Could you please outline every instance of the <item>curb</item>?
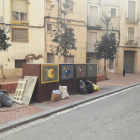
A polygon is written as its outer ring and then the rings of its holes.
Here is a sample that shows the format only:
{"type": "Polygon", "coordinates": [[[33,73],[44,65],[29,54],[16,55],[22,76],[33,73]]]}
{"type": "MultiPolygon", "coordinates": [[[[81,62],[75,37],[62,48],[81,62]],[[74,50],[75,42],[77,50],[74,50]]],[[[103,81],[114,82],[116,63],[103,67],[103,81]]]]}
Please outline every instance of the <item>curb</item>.
{"type": "Polygon", "coordinates": [[[89,97],[85,99],[78,101],[77,101],[73,103],[67,104],[69,105],[64,105],[63,107],[59,107],[48,110],[50,111],[45,111],[31,116],[25,117],[21,119],[6,123],[7,124],[0,125],[0,133],[7,131],[13,128],[17,127],[21,125],[26,124],[30,122],[32,122],[39,119],[47,117],[53,114],[57,113],[61,111],[63,111],[67,109],[72,108],[76,106],[90,101],[95,100],[99,98],[107,96],[120,91],[134,87],[138,85],[140,85],[140,83],[137,83],[132,85],[126,86],[125,87],[110,91],[111,92],[106,92],[99,95],[95,95],[94,97],[89,97]]]}

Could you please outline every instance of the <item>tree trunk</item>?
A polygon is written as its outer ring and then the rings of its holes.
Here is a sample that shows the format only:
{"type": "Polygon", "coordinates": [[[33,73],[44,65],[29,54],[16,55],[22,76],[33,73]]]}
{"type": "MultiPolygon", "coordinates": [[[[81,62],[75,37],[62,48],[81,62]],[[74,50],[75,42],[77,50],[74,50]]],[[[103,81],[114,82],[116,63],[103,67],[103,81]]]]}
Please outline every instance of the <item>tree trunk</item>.
{"type": "Polygon", "coordinates": [[[64,63],[67,63],[67,55],[65,55],[64,58],[64,63]]]}
{"type": "Polygon", "coordinates": [[[104,74],[107,80],[107,74],[106,63],[106,59],[104,59],[104,74]]]}

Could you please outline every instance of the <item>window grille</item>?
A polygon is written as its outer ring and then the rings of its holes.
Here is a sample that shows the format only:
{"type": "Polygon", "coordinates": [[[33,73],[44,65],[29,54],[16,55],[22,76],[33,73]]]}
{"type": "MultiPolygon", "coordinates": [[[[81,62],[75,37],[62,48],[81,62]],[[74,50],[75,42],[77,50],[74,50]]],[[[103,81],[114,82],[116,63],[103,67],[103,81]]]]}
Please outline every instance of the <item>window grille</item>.
{"type": "Polygon", "coordinates": [[[28,29],[12,28],[12,41],[15,42],[22,42],[27,43],[28,41],[28,29]]]}
{"type": "Polygon", "coordinates": [[[15,61],[15,68],[22,68],[22,66],[25,62],[26,64],[26,59],[21,60],[17,59],[15,61]]]}

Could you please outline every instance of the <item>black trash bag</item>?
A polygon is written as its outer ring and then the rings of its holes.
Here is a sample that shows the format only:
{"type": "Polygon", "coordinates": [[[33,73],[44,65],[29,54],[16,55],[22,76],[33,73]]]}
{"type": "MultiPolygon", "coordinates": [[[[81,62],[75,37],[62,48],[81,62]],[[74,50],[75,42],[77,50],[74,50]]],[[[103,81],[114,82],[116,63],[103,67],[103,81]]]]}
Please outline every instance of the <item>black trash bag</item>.
{"type": "Polygon", "coordinates": [[[87,94],[86,89],[85,83],[81,80],[80,79],[79,86],[79,94],[87,94]]]}
{"type": "Polygon", "coordinates": [[[3,105],[1,106],[10,107],[12,106],[12,101],[9,96],[2,92],[0,92],[0,103],[3,105]]]}
{"type": "Polygon", "coordinates": [[[93,83],[90,81],[86,80],[85,82],[86,88],[87,93],[93,93],[94,91],[93,83]]]}

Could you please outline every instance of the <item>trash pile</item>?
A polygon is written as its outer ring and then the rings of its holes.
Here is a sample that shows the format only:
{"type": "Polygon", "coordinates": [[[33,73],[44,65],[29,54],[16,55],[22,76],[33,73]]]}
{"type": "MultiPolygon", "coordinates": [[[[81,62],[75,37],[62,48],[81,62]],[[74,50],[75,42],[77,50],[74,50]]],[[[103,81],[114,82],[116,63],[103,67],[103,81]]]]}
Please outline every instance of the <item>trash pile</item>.
{"type": "Polygon", "coordinates": [[[4,90],[0,90],[0,107],[11,107],[13,102],[9,96],[8,95],[6,91],[4,90]]]}
{"type": "Polygon", "coordinates": [[[95,91],[99,91],[99,87],[91,82],[92,81],[86,80],[85,83],[81,80],[79,82],[79,94],[90,94],[94,92],[95,91]]]}
{"type": "Polygon", "coordinates": [[[8,96],[7,92],[4,90],[0,90],[0,107],[11,107],[13,103],[22,104],[29,105],[34,89],[36,84],[37,78],[38,77],[26,76],[25,75],[24,79],[20,79],[18,82],[17,88],[16,89],[15,94],[13,99],[8,96]]]}
{"type": "Polygon", "coordinates": [[[68,99],[69,97],[69,95],[67,91],[67,86],[59,86],[59,90],[53,90],[51,96],[51,100],[50,101],[52,102],[57,101],[61,99],[68,99]]]}

